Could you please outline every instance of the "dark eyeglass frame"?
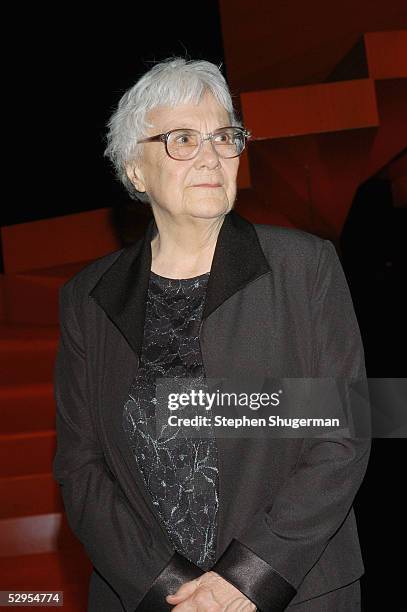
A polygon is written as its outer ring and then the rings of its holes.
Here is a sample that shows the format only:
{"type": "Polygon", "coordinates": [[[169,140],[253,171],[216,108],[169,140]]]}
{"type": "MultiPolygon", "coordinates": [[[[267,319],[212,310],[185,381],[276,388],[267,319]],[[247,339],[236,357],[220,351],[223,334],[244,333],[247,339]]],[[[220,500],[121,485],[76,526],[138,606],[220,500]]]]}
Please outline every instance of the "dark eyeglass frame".
{"type": "MultiPolygon", "coordinates": [[[[210,133],[203,134],[197,130],[190,128],[177,128],[164,133],[145,138],[137,141],[137,144],[153,142],[163,142],[165,145],[166,152],[169,157],[177,161],[189,161],[197,156],[201,152],[202,145],[205,140],[210,140],[213,147],[213,137],[223,130],[230,129],[238,130],[243,135],[243,149],[238,153],[230,157],[223,157],[220,155],[223,159],[231,159],[240,156],[245,148],[247,140],[251,137],[251,132],[248,130],[240,126],[224,126],[210,133]],[[184,131],[182,130],[195,132],[200,135],[200,142],[196,153],[192,157],[184,159],[185,158],[175,158],[169,153],[168,146],[168,139],[173,132],[184,131]]],[[[219,154],[217,150],[217,154],[219,154]]]]}

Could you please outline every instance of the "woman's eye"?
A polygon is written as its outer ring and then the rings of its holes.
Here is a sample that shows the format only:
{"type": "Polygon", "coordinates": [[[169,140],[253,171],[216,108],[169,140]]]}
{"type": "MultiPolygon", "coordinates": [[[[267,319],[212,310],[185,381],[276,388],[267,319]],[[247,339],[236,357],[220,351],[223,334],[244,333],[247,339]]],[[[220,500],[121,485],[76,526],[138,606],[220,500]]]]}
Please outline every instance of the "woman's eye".
{"type": "Polygon", "coordinates": [[[231,143],[233,139],[232,139],[231,135],[227,134],[218,134],[215,138],[215,142],[224,144],[227,143],[231,143]]]}
{"type": "Polygon", "coordinates": [[[176,139],[176,143],[179,144],[191,144],[192,142],[191,136],[187,134],[185,134],[178,136],[176,139]]]}

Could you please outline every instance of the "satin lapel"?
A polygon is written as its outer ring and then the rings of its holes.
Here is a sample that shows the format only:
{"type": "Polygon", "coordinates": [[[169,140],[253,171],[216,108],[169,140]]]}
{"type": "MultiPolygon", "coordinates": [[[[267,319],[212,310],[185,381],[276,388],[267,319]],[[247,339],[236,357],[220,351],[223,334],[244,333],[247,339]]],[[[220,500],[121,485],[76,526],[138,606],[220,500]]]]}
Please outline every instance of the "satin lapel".
{"type": "Polygon", "coordinates": [[[151,267],[151,243],[156,231],[155,220],[151,219],[143,237],[131,246],[126,248],[99,280],[90,293],[99,305],[122,334],[135,353],[140,357],[142,344],[147,294],[151,267]]]}
{"type": "Polygon", "coordinates": [[[261,247],[253,224],[233,211],[226,215],[220,230],[211,267],[211,273],[208,281],[203,319],[207,318],[210,314],[230,297],[249,283],[271,269],[261,247]]]}
{"type": "MultiPolygon", "coordinates": [[[[125,249],[109,269],[104,273],[90,293],[123,335],[134,351],[140,356],[143,338],[146,302],[152,258],[151,249],[151,241],[157,232],[156,221],[152,218],[143,237],[133,245],[125,249]]],[[[250,282],[271,269],[258,241],[257,234],[252,224],[232,210],[226,215],[218,236],[209,278],[203,315],[204,319],[236,292],[250,282]]]]}

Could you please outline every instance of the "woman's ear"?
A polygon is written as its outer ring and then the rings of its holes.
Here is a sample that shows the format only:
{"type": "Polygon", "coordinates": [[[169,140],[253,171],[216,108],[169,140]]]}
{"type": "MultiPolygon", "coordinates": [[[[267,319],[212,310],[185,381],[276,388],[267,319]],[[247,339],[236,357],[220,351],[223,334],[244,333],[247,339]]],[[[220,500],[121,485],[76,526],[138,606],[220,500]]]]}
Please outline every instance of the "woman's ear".
{"type": "Polygon", "coordinates": [[[129,162],[126,166],[126,173],[129,179],[135,187],[137,191],[145,193],[146,189],[141,169],[133,162],[129,162]]]}

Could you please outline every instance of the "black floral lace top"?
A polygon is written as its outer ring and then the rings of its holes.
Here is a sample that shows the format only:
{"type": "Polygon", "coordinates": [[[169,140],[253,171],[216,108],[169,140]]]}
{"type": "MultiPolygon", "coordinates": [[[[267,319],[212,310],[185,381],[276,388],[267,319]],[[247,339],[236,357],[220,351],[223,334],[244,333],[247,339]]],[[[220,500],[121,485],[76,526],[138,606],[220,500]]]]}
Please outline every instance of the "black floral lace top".
{"type": "Polygon", "coordinates": [[[138,467],[141,472],[152,499],[155,510],[176,550],[204,570],[210,569],[215,561],[217,529],[218,495],[218,462],[216,441],[213,432],[200,437],[185,436],[183,428],[171,427],[156,428],[156,378],[192,378],[202,383],[205,379],[199,340],[199,331],[209,273],[187,279],[169,279],[151,272],[148,293],[142,352],[139,369],[130,389],[123,413],[123,425],[138,467]]]}

